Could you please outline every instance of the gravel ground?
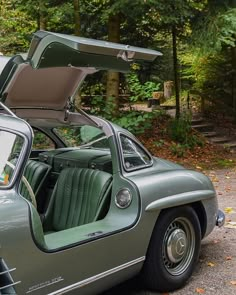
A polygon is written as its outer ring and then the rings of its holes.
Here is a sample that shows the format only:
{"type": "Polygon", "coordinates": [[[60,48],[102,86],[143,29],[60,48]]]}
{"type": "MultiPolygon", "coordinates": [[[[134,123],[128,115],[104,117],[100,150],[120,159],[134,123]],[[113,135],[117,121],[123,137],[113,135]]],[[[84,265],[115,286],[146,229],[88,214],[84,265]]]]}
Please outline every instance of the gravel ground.
{"type": "MultiPolygon", "coordinates": [[[[232,222],[236,222],[236,168],[233,169],[227,169],[211,171],[207,173],[209,175],[213,182],[218,194],[219,207],[226,213],[226,223],[224,227],[215,229],[207,238],[202,241],[200,259],[195,271],[190,280],[184,288],[168,294],[173,295],[211,294],[218,295],[236,295],[236,226],[234,226],[232,222]]],[[[103,295],[127,294],[132,295],[156,295],[161,294],[140,289],[142,288],[138,286],[138,282],[134,279],[107,292],[103,295]]]]}

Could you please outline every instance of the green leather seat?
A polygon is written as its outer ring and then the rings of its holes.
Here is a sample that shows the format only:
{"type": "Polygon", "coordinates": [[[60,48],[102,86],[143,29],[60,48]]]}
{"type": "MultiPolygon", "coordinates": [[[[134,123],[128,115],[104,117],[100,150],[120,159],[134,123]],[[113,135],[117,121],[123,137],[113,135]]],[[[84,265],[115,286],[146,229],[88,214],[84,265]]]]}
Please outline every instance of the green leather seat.
{"type": "MultiPolygon", "coordinates": [[[[24,175],[27,180],[29,183],[35,195],[37,203],[37,208],[40,214],[41,212],[42,214],[46,195],[45,190],[46,182],[48,178],[49,174],[51,170],[51,166],[50,166],[45,163],[32,160],[28,160],[28,161],[25,168],[24,175]]],[[[31,198],[28,190],[24,183],[23,184],[23,180],[20,185],[20,189],[19,190],[21,195],[28,200],[31,201],[31,198]]]]}
{"type": "Polygon", "coordinates": [[[102,171],[84,168],[65,168],[60,174],[52,195],[47,212],[46,213],[44,221],[44,231],[59,231],[85,224],[98,220],[104,217],[107,211],[106,209],[109,204],[110,186],[111,188],[112,177],[109,173],[102,171]]]}

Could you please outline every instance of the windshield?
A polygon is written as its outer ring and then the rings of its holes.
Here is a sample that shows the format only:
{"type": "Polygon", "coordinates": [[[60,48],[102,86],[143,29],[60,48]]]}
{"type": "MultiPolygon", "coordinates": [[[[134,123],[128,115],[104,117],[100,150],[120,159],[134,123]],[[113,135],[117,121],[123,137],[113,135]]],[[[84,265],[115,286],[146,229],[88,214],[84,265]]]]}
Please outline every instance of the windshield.
{"type": "Polygon", "coordinates": [[[67,146],[77,147],[92,148],[109,148],[108,144],[108,140],[104,132],[99,128],[87,125],[82,125],[84,126],[80,126],[62,127],[54,128],[53,130],[62,140],[67,146]]]}
{"type": "Polygon", "coordinates": [[[18,159],[23,146],[24,140],[21,136],[14,134],[10,132],[0,130],[0,186],[6,186],[10,183],[13,176],[18,159]]]}

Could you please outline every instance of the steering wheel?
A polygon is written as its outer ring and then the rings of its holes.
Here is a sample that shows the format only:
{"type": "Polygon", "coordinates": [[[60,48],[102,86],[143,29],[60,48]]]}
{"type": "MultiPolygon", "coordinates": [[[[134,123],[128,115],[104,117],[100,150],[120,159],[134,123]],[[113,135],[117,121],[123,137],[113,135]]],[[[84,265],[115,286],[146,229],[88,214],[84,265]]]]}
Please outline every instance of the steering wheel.
{"type": "MultiPolygon", "coordinates": [[[[25,177],[26,176],[22,176],[22,180],[27,189],[29,193],[30,198],[32,203],[35,207],[36,209],[37,207],[37,205],[36,198],[31,186],[28,181],[25,177]]],[[[8,161],[6,161],[6,164],[11,168],[14,170],[15,169],[15,165],[8,161]]]]}

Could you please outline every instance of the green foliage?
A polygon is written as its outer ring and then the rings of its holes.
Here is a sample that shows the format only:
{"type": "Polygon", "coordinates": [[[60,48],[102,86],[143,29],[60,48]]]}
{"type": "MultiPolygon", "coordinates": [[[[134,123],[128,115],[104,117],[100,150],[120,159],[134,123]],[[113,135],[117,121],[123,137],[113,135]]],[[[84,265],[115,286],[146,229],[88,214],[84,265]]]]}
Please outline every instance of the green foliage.
{"type": "Polygon", "coordinates": [[[151,81],[146,81],[146,82],[142,84],[139,79],[137,73],[134,71],[127,75],[127,79],[126,84],[127,82],[130,93],[130,100],[133,102],[142,101],[147,100],[147,99],[152,97],[152,93],[155,91],[158,91],[160,87],[160,83],[156,83],[151,81]]]}
{"type": "Polygon", "coordinates": [[[54,129],[54,132],[59,135],[68,146],[78,146],[82,143],[80,134],[79,129],[75,128],[61,127],[59,127],[54,129]]]}
{"type": "Polygon", "coordinates": [[[178,34],[184,33],[184,29],[189,23],[191,19],[197,12],[199,10],[199,6],[195,2],[197,1],[174,0],[176,1],[168,0],[151,0],[147,1],[150,6],[150,9],[155,16],[159,26],[159,28],[170,31],[174,25],[178,30],[178,34]]]}
{"type": "Polygon", "coordinates": [[[236,32],[236,7],[230,7],[230,1],[225,1],[225,4],[221,1],[208,1],[208,4],[202,12],[198,17],[193,27],[194,31],[193,34],[193,38],[195,50],[198,48],[202,55],[204,54],[205,56],[218,53],[226,46],[235,46],[236,38],[235,32],[236,32]]]}
{"type": "Polygon", "coordinates": [[[161,139],[157,141],[153,141],[153,143],[156,147],[160,147],[164,146],[165,142],[163,139],[161,139]]]}
{"type": "Polygon", "coordinates": [[[236,163],[235,160],[229,159],[216,159],[216,164],[218,168],[234,168],[236,163]]]}
{"type": "Polygon", "coordinates": [[[73,33],[73,5],[67,1],[56,1],[14,0],[13,1],[1,0],[0,17],[1,28],[0,43],[0,52],[7,54],[12,54],[26,52],[29,46],[32,34],[39,29],[39,22],[40,14],[46,18],[47,29],[57,32],[68,33],[73,33]]]}
{"type": "Polygon", "coordinates": [[[172,140],[176,142],[172,145],[171,149],[173,153],[179,156],[181,156],[184,151],[188,149],[192,149],[196,146],[203,146],[204,142],[203,141],[199,136],[194,133],[191,127],[191,116],[188,114],[183,113],[180,118],[171,120],[169,126],[169,134],[172,140]]]}
{"type": "Polygon", "coordinates": [[[232,106],[234,105],[233,98],[235,90],[234,91],[235,77],[235,57],[233,57],[233,51],[235,50],[236,38],[235,32],[236,30],[236,8],[230,7],[231,1],[217,1],[213,0],[207,2],[201,13],[195,19],[194,31],[192,35],[193,45],[189,47],[189,49],[184,51],[181,57],[182,64],[184,64],[183,71],[183,77],[190,82],[192,88],[199,91],[205,97],[215,102],[219,101],[232,106]]]}
{"type": "Polygon", "coordinates": [[[101,116],[111,121],[128,130],[132,133],[137,135],[138,134],[143,134],[146,130],[151,128],[153,118],[156,116],[155,113],[151,113],[136,111],[130,111],[128,110],[120,112],[118,116],[115,118],[113,114],[114,104],[112,100],[106,100],[102,97],[101,96],[97,96],[92,98],[90,113],[96,115],[101,116]]]}
{"type": "Polygon", "coordinates": [[[114,120],[114,115],[113,111],[116,106],[114,101],[113,98],[109,99],[104,98],[106,97],[100,96],[93,96],[91,100],[91,106],[89,112],[92,114],[99,116],[101,116],[109,120],[114,120]]]}
{"type": "Polygon", "coordinates": [[[31,34],[36,30],[37,26],[36,21],[30,17],[27,13],[13,7],[9,1],[2,0],[0,14],[1,31],[0,38],[0,52],[6,54],[10,54],[24,52],[28,49],[31,34]]]}
{"type": "MultiPolygon", "coordinates": [[[[181,81],[182,91],[184,87],[194,88],[213,99],[218,98],[232,104],[232,98],[235,92],[235,69],[231,49],[235,48],[236,36],[236,14],[235,1],[227,0],[223,1],[213,0],[196,1],[176,0],[151,0],[147,1],[141,0],[80,0],[81,34],[86,37],[108,40],[107,21],[110,15],[119,15],[121,20],[120,35],[121,42],[144,47],[148,47],[162,51],[164,55],[150,65],[145,64],[141,70],[134,72],[127,76],[132,103],[152,96],[152,92],[159,89],[159,81],[173,80],[172,49],[171,31],[174,26],[177,31],[178,52],[182,52],[181,59],[182,77],[181,81]]],[[[65,0],[1,0],[0,15],[1,28],[0,43],[0,51],[7,55],[26,51],[33,32],[39,28],[40,16],[45,17],[47,30],[51,30],[57,32],[73,34],[74,30],[74,12],[73,1],[65,0]]],[[[105,93],[106,85],[102,74],[96,76],[88,86],[87,95],[101,95],[105,93]]],[[[92,101],[92,112],[105,113],[109,119],[113,117],[112,112],[112,102],[105,103],[103,98],[95,97],[92,101]]]]}
{"type": "Polygon", "coordinates": [[[34,130],[34,134],[33,149],[43,149],[54,148],[54,143],[43,133],[37,130],[34,130]]]}
{"type": "Polygon", "coordinates": [[[188,145],[176,143],[173,143],[170,147],[170,149],[173,155],[176,155],[178,157],[183,157],[188,149],[189,149],[188,145]]]}
{"type": "Polygon", "coordinates": [[[69,2],[66,2],[61,4],[59,7],[58,5],[49,7],[47,10],[48,19],[47,24],[47,30],[57,32],[71,34],[75,33],[74,32],[74,17],[73,4],[69,2]]]}
{"type": "Polygon", "coordinates": [[[180,143],[186,143],[188,139],[188,135],[190,134],[191,130],[191,120],[189,115],[184,114],[178,119],[172,119],[170,123],[169,129],[169,133],[172,139],[180,143]]]}
{"type": "Polygon", "coordinates": [[[185,80],[188,80],[192,90],[196,90],[204,97],[214,101],[216,103],[218,99],[222,103],[232,106],[232,102],[233,80],[233,75],[234,71],[232,63],[232,57],[231,50],[227,48],[218,53],[210,54],[198,53],[198,51],[194,52],[186,52],[181,58],[184,65],[183,69],[182,76],[185,80]]]}
{"type": "Polygon", "coordinates": [[[93,114],[99,115],[102,116],[107,117],[106,110],[106,102],[104,97],[100,96],[94,96],[91,101],[91,106],[90,113],[93,114]]]}
{"type": "Polygon", "coordinates": [[[152,126],[152,121],[154,117],[155,116],[151,113],[142,112],[136,111],[128,111],[122,113],[122,116],[113,120],[113,122],[128,130],[132,133],[136,135],[143,134],[147,130],[151,128],[152,126]]]}
{"type": "Polygon", "coordinates": [[[87,76],[80,89],[81,95],[94,96],[104,95],[106,92],[105,83],[106,85],[106,76],[104,72],[103,71],[99,71],[95,73],[87,76]]]}

